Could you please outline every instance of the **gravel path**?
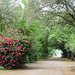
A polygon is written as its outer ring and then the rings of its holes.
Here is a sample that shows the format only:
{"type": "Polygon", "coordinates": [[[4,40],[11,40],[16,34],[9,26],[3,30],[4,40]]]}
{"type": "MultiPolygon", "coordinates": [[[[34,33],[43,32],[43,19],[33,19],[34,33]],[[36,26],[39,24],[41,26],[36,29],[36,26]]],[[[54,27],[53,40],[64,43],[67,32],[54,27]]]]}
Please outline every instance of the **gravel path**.
{"type": "Polygon", "coordinates": [[[13,70],[13,71],[1,74],[0,75],[75,75],[75,65],[73,65],[69,63],[68,62],[68,61],[61,58],[50,58],[46,60],[43,60],[43,61],[36,63],[38,64],[29,64],[27,69],[13,70]]]}

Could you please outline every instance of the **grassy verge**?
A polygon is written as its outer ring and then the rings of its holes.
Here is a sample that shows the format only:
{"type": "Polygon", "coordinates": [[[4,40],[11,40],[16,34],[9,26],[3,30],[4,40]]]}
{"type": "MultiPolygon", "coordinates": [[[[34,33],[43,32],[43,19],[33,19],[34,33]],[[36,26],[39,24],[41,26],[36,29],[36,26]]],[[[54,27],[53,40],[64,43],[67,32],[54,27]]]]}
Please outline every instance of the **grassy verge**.
{"type": "Polygon", "coordinates": [[[71,61],[71,59],[63,58],[62,57],[62,61],[67,63],[70,64],[75,65],[75,61],[71,61]]]}
{"type": "Polygon", "coordinates": [[[71,61],[71,59],[69,63],[72,63],[70,64],[75,65],[75,61],[71,61]]]}
{"type": "Polygon", "coordinates": [[[0,66],[0,75],[1,73],[10,72],[12,70],[7,70],[3,68],[5,67],[0,66]]]}

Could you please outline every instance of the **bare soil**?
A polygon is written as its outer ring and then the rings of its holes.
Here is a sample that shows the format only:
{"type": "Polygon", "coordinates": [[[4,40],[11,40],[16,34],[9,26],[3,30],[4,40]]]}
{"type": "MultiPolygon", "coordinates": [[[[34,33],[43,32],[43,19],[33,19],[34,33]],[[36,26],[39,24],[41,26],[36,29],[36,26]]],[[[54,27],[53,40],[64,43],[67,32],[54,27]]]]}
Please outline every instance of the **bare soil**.
{"type": "Polygon", "coordinates": [[[11,72],[7,72],[0,74],[1,75],[75,75],[75,63],[73,62],[72,64],[71,61],[67,59],[54,57],[55,58],[49,58],[45,60],[43,60],[35,64],[28,64],[26,65],[29,67],[20,69],[9,71],[11,72]]]}

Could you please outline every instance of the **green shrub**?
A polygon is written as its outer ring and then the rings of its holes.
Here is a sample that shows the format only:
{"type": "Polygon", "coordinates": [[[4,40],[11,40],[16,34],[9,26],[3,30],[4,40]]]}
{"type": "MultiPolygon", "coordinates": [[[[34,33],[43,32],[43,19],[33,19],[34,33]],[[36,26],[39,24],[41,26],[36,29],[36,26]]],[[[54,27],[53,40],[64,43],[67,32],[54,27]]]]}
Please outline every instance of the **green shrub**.
{"type": "Polygon", "coordinates": [[[2,34],[0,37],[0,65],[7,69],[11,69],[18,68],[24,65],[27,61],[27,55],[29,55],[30,51],[29,53],[31,41],[33,38],[34,37],[29,37],[29,38],[22,35],[21,30],[17,31],[19,30],[15,30],[8,28],[7,34],[8,36],[7,38],[6,36],[2,34]],[[18,38],[15,37],[19,36],[18,37],[18,38]]]}

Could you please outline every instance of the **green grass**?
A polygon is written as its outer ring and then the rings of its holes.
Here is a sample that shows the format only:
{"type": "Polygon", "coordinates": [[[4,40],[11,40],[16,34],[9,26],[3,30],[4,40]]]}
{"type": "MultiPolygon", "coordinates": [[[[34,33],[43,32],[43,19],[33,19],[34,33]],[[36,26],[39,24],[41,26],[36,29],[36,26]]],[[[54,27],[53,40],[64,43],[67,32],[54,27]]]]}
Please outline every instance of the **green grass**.
{"type": "Polygon", "coordinates": [[[0,66],[0,70],[5,70],[4,67],[0,66]]]}
{"type": "Polygon", "coordinates": [[[12,70],[6,70],[4,67],[0,66],[0,75],[1,73],[10,72],[12,70]]]}
{"type": "Polygon", "coordinates": [[[72,63],[70,64],[75,65],[75,61],[71,61],[68,63],[72,63]]]}

